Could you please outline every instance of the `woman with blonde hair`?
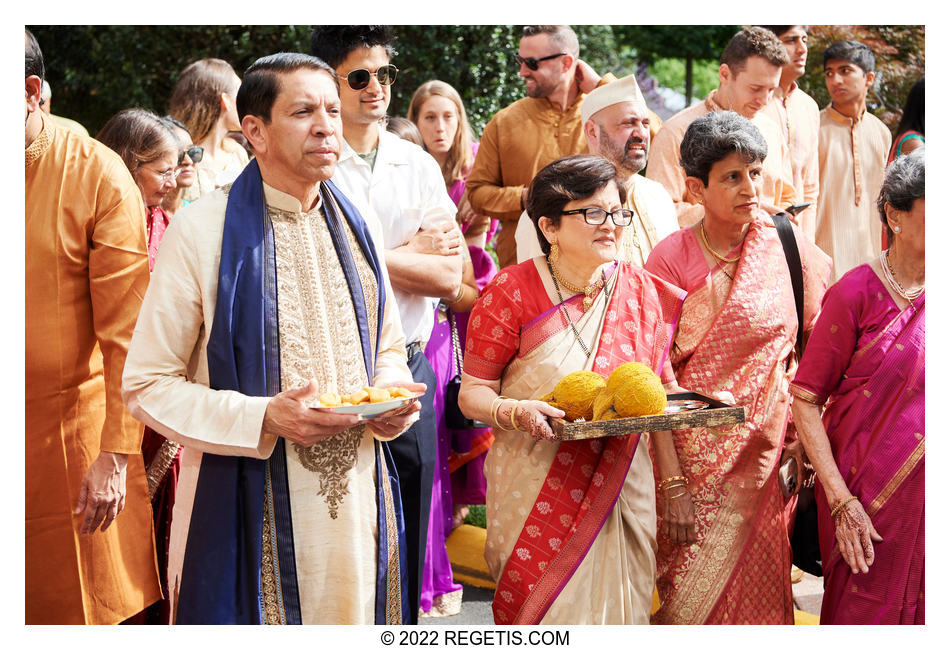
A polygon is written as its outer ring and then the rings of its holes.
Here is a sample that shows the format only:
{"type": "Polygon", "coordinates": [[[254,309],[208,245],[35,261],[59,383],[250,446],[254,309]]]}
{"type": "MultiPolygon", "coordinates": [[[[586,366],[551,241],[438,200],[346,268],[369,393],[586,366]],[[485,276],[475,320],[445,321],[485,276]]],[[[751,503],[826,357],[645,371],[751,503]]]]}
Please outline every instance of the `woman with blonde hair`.
{"type": "Polygon", "coordinates": [[[203,148],[203,160],[196,165],[197,177],[196,182],[182,194],[185,201],[192,201],[234,180],[248,162],[247,152],[235,141],[227,136],[229,131],[239,131],[241,127],[236,106],[236,97],[241,81],[229,63],[220,59],[208,58],[196,61],[187,66],[181,73],[172,94],[169,107],[171,117],[184,123],[193,140],[194,144],[203,148]]]}

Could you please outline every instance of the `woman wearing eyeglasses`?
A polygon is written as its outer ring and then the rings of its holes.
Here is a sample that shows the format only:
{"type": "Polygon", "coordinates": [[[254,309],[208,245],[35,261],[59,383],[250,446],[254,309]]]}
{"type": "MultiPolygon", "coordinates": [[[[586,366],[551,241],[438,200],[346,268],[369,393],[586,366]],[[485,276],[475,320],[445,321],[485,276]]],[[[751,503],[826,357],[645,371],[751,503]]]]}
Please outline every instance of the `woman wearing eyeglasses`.
{"type": "MultiPolygon", "coordinates": [[[[575,155],[559,159],[542,169],[529,185],[526,206],[545,254],[502,270],[486,288],[473,309],[469,323],[460,404],[465,415],[493,424],[495,439],[484,468],[488,482],[486,559],[497,586],[493,607],[496,623],[609,624],[648,623],[654,583],[655,512],[653,472],[645,438],[635,434],[588,441],[554,441],[548,418],[563,416],[563,412],[538,399],[571,371],[591,370],[605,377],[626,361],[640,361],[654,370],[671,390],[676,386],[667,355],[684,294],[640,268],[615,261],[622,227],[630,224],[633,214],[624,208],[625,184],[610,161],[594,155],[575,155]]],[[[672,450],[670,432],[654,435],[655,445],[672,450]]]]}
{"type": "MultiPolygon", "coordinates": [[[[793,618],[787,514],[794,501],[782,496],[778,471],[784,459],[795,456],[798,470],[796,485],[801,486],[802,454],[790,423],[789,382],[796,369],[795,348],[799,325],[789,266],[774,223],[759,207],[763,194],[763,164],[768,146],[753,123],[731,111],[715,111],[698,118],[687,129],[679,149],[688,190],[696,196],[705,213],[697,225],[678,231],[661,241],[648,258],[645,269],[688,292],[670,355],[678,382],[707,395],[727,390],[746,411],[745,422],[730,429],[699,428],[674,432],[675,452],[667,461],[682,480],[658,485],[657,587],[661,603],[652,622],[667,624],[791,624],[793,618]]],[[[803,305],[805,338],[811,329],[830,274],[830,260],[795,228],[794,232],[803,270],[803,305]]],[[[664,460],[657,449],[657,464],[664,460]]]]}
{"type": "MultiPolygon", "coordinates": [[[[119,154],[131,173],[142,195],[146,208],[146,232],[148,245],[149,269],[153,271],[160,242],[169,222],[169,216],[161,205],[167,196],[177,189],[176,179],[179,175],[180,149],[182,144],[174,131],[173,124],[144,109],[127,109],[116,114],[105,124],[97,136],[98,140],[119,154]]],[[[166,597],[147,608],[128,622],[143,624],[163,624],[168,622],[170,614],[167,597],[167,542],[177,479],[179,448],[147,427],[143,435],[142,448],[151,503],[162,592],[166,597]]]]}
{"type": "Polygon", "coordinates": [[[184,124],[167,115],[163,119],[167,122],[178,139],[180,144],[177,169],[177,186],[167,194],[162,202],[162,207],[171,218],[182,207],[191,202],[184,200],[183,194],[186,189],[191,187],[196,182],[196,170],[195,165],[203,159],[203,148],[193,144],[192,139],[184,124]]]}
{"type": "Polygon", "coordinates": [[[147,235],[150,271],[153,269],[160,241],[169,223],[169,218],[161,204],[168,193],[175,188],[178,171],[179,141],[169,125],[156,115],[144,109],[134,108],[121,111],[108,120],[95,138],[118,153],[131,173],[141,192],[146,208],[147,235]]]}
{"type": "Polygon", "coordinates": [[[196,144],[203,148],[203,159],[196,167],[196,182],[182,193],[184,200],[191,201],[235,180],[249,160],[246,150],[228,135],[228,131],[240,131],[241,127],[236,107],[236,97],[241,81],[229,63],[220,59],[208,58],[193,62],[182,71],[173,90],[169,106],[171,116],[183,123],[196,144]]]}

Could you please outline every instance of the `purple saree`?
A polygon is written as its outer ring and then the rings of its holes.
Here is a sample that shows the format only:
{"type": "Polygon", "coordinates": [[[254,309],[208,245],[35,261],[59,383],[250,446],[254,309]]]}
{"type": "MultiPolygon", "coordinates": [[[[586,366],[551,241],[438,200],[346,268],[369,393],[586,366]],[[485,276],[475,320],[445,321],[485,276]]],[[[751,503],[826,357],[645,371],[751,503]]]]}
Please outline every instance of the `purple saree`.
{"type": "Polygon", "coordinates": [[[792,387],[794,397],[825,406],[823,420],[837,465],[852,494],[857,496],[884,541],[875,544],[875,560],[867,574],[854,574],[838,552],[829,505],[819,482],[814,490],[819,514],[819,531],[825,587],[820,624],[924,624],[924,388],[925,293],[904,310],[898,308],[871,267],[863,264],[844,275],[826,294],[821,313],[792,387]]]}

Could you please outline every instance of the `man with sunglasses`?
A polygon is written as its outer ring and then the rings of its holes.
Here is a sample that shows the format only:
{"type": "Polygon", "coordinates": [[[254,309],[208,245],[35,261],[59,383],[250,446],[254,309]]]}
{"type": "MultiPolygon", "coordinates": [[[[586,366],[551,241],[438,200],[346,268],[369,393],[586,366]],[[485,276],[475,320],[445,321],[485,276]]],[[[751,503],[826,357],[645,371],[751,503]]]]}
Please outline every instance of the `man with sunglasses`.
{"type": "Polygon", "coordinates": [[[473,303],[478,294],[463,237],[455,221],[456,207],[448,195],[440,169],[434,158],[422,149],[388,132],[381,122],[390,102],[390,89],[398,70],[391,64],[393,32],[386,26],[321,26],[311,34],[311,52],[334,68],[341,83],[340,94],[343,140],[340,161],[332,180],[365,215],[373,215],[382,225],[386,262],[406,338],[408,363],[415,381],[431,386],[423,398],[419,421],[390,445],[399,479],[405,523],[408,561],[409,617],[414,624],[418,615],[437,447],[433,394],[436,378],[423,352],[434,324],[434,312],[440,298],[458,308],[473,303]]]}
{"type": "MultiPolygon", "coordinates": [[[[645,102],[634,75],[597,87],[584,98],[581,108],[582,124],[590,152],[611,160],[628,185],[625,205],[633,214],[632,221],[623,228],[618,248],[618,258],[642,267],[655,244],[679,228],[672,200],[663,186],[638,174],[646,166],[651,136],[652,114],[645,102]]],[[[535,228],[527,213],[523,213],[518,222],[516,237],[518,262],[542,255],[535,228]]]]}
{"type": "Polygon", "coordinates": [[[496,249],[500,266],[504,267],[516,262],[515,227],[524,207],[526,188],[538,170],[563,156],[588,152],[580,117],[580,109],[585,93],[616,78],[609,73],[602,78],[587,64],[580,60],[577,36],[569,25],[534,25],[525,27],[514,60],[525,83],[526,96],[497,112],[485,127],[473,168],[466,183],[473,212],[497,218],[502,222],[496,249]]]}

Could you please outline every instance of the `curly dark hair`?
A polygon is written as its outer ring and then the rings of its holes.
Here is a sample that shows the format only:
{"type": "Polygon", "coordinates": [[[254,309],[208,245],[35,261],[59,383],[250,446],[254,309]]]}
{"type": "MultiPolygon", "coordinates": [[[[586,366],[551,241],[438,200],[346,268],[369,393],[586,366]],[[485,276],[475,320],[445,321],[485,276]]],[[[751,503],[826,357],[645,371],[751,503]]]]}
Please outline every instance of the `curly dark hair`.
{"type": "Polygon", "coordinates": [[[529,185],[525,204],[528,215],[534,225],[540,246],[546,256],[550,250],[550,245],[537,224],[542,216],[548,217],[555,226],[559,226],[563,208],[568,202],[589,198],[612,182],[617,187],[621,204],[625,203],[627,194],[626,185],[615,166],[608,160],[600,156],[588,154],[575,154],[558,159],[540,170],[529,185]]]}
{"type": "Polygon", "coordinates": [[[391,60],[397,54],[394,48],[395,34],[389,26],[381,25],[327,25],[314,27],[310,37],[311,54],[323,60],[335,69],[340,65],[352,51],[360,47],[371,48],[375,46],[382,46],[391,60]]]}

